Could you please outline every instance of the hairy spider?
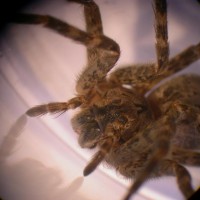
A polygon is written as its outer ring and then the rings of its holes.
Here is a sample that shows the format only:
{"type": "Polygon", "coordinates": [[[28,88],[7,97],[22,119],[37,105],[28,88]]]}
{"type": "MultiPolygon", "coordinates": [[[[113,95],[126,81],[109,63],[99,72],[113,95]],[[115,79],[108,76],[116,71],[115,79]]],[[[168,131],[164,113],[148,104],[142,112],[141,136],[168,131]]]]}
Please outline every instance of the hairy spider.
{"type": "Polygon", "coordinates": [[[169,49],[167,23],[167,5],[166,0],[153,0],[153,8],[155,16],[156,49],[157,61],[150,64],[137,64],[118,69],[107,76],[108,72],[112,69],[119,58],[120,54],[120,49],[117,43],[103,34],[102,22],[99,9],[93,0],[69,0],[83,5],[86,23],[86,31],[83,31],[60,20],[48,15],[29,14],[18,14],[12,20],[17,23],[32,24],[40,24],[64,36],[81,43],[87,47],[87,53],[88,61],[87,66],[79,77],[77,81],[76,89],[77,95],[73,98],[66,102],[58,102],[35,106],[26,112],[27,115],[33,117],[48,114],[62,113],[70,109],[74,109],[80,107],[80,112],[72,118],[72,123],[73,129],[79,136],[78,142],[82,148],[96,148],[97,152],[84,169],[84,177],[93,172],[102,161],[114,167],[121,174],[126,177],[134,180],[132,185],[124,198],[126,200],[139,189],[146,180],[153,177],[159,177],[165,175],[176,176],[178,185],[185,198],[189,198],[193,194],[194,190],[192,186],[190,174],[183,165],[200,166],[200,119],[200,77],[196,75],[183,75],[175,78],[163,84],[153,91],[149,91],[163,79],[183,69],[200,58],[200,43],[189,47],[182,51],[177,55],[169,59],[169,49]]]}

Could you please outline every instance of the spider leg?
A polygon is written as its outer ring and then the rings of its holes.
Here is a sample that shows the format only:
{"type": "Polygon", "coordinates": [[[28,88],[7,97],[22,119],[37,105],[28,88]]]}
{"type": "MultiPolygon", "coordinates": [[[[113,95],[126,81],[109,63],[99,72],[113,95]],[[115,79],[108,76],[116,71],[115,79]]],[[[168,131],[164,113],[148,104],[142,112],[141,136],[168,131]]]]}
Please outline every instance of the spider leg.
{"type": "Polygon", "coordinates": [[[92,43],[93,38],[85,32],[73,26],[58,19],[48,15],[44,15],[25,13],[19,13],[21,14],[16,14],[11,20],[11,22],[21,24],[41,25],[54,31],[62,35],[62,36],[70,38],[87,46],[92,45],[93,41],[92,43]]]}
{"type": "MultiPolygon", "coordinates": [[[[87,2],[85,3],[84,10],[85,19],[86,23],[86,27],[87,33],[89,33],[93,35],[98,36],[103,35],[103,30],[101,17],[99,8],[98,7],[95,2],[91,1],[87,2]]],[[[99,50],[98,48],[91,48],[89,47],[87,48],[88,64],[90,64],[90,61],[93,56],[98,54],[99,50]]],[[[96,58],[97,60],[99,59],[97,58],[96,58]]]]}
{"type": "Polygon", "coordinates": [[[169,45],[168,41],[167,18],[167,5],[166,0],[154,0],[153,5],[154,12],[155,16],[155,23],[156,41],[156,45],[157,63],[147,64],[137,64],[125,67],[117,70],[113,73],[112,73],[110,78],[111,82],[113,82],[119,84],[130,84],[136,86],[138,87],[136,88],[142,90],[141,93],[145,93],[147,91],[163,78],[163,75],[160,74],[160,71],[162,71],[167,67],[169,58],[169,45]]]}
{"type": "Polygon", "coordinates": [[[85,168],[83,173],[84,175],[85,176],[86,176],[93,172],[100,163],[102,162],[106,155],[111,149],[113,145],[113,138],[111,137],[107,137],[106,140],[103,141],[102,144],[99,145],[100,149],[94,156],[92,159],[85,168]]]}
{"type": "Polygon", "coordinates": [[[144,93],[151,89],[154,86],[163,79],[168,77],[184,69],[194,62],[200,59],[200,43],[198,43],[198,44],[190,46],[181,52],[170,59],[166,68],[161,70],[158,74],[157,71],[157,67],[155,63],[143,64],[136,64],[122,67],[116,70],[112,73],[111,74],[109,80],[114,83],[117,84],[128,84],[142,89],[144,93]]]}
{"type": "Polygon", "coordinates": [[[190,46],[181,52],[170,59],[169,62],[168,66],[164,72],[163,73],[165,77],[167,77],[185,68],[189,65],[198,60],[199,58],[200,60],[200,41],[198,44],[190,46]]]}
{"type": "Polygon", "coordinates": [[[93,35],[83,31],[61,20],[54,17],[47,15],[31,14],[23,13],[24,14],[20,13],[21,14],[16,14],[10,21],[14,23],[23,24],[43,25],[46,28],[48,28],[56,32],[65,37],[67,37],[81,43],[82,44],[88,47],[95,47],[112,51],[112,50],[115,51],[116,45],[118,49],[119,48],[112,39],[102,35],[97,38],[93,36],[93,35]]]}
{"type": "Polygon", "coordinates": [[[155,25],[156,41],[156,45],[157,63],[157,71],[163,70],[167,65],[168,64],[169,56],[169,46],[168,39],[167,20],[167,4],[166,0],[154,0],[153,5],[154,12],[155,16],[155,25]]]}
{"type": "MultiPolygon", "coordinates": [[[[88,61],[87,65],[85,69],[79,77],[77,83],[76,90],[77,90],[79,94],[85,94],[89,91],[96,85],[103,80],[104,80],[107,74],[114,65],[118,59],[119,57],[120,52],[118,44],[114,41],[110,39],[107,43],[105,40],[105,44],[107,44],[107,47],[103,48],[99,48],[98,46],[87,46],[87,51],[88,61]]],[[[78,2],[84,4],[84,11],[86,23],[86,27],[87,33],[91,35],[98,40],[100,38],[105,37],[103,34],[103,30],[100,12],[98,7],[96,3],[91,0],[87,1],[75,0],[75,2],[78,2]]]]}
{"type": "Polygon", "coordinates": [[[179,148],[174,148],[172,152],[172,159],[178,162],[179,163],[186,165],[195,166],[200,166],[200,154],[199,152],[191,151],[179,148]]]}
{"type": "Polygon", "coordinates": [[[34,117],[43,115],[48,113],[52,114],[61,113],[61,114],[69,109],[74,109],[78,107],[82,104],[84,103],[84,101],[83,97],[75,97],[73,98],[67,102],[55,102],[47,104],[40,105],[33,107],[26,111],[26,114],[31,117],[34,117]]]}
{"type": "Polygon", "coordinates": [[[64,36],[72,39],[83,44],[87,47],[88,51],[88,63],[85,69],[78,79],[76,89],[79,94],[85,95],[94,88],[96,84],[100,82],[105,78],[107,74],[117,61],[119,57],[120,52],[119,45],[113,40],[103,35],[102,25],[101,21],[100,14],[98,7],[92,0],[88,1],[75,1],[76,2],[83,3],[85,10],[86,26],[88,32],[83,31],[58,19],[48,15],[28,14],[17,14],[11,21],[16,23],[29,24],[40,24],[64,36]]]}
{"type": "Polygon", "coordinates": [[[94,35],[102,35],[103,33],[102,21],[101,18],[100,11],[97,5],[94,1],[90,0],[67,0],[67,1],[79,3],[84,5],[84,12],[86,23],[86,27],[87,33],[90,33],[94,35]]]}
{"type": "Polygon", "coordinates": [[[124,200],[128,200],[140,187],[149,177],[152,177],[152,175],[159,165],[162,160],[161,158],[164,158],[168,153],[170,149],[170,140],[172,136],[174,130],[174,126],[173,123],[170,118],[166,117],[164,117],[158,121],[157,125],[152,129],[154,130],[150,130],[150,134],[154,134],[156,136],[155,139],[155,143],[154,150],[151,157],[143,169],[136,175],[134,183],[133,183],[124,199],[124,200]]]}
{"type": "Polygon", "coordinates": [[[160,163],[160,165],[158,169],[158,175],[159,173],[162,175],[169,175],[176,176],[177,180],[177,185],[178,183],[179,188],[184,196],[188,199],[194,192],[194,190],[192,186],[192,182],[190,174],[187,169],[183,166],[174,161],[170,160],[164,160],[164,161],[160,163]]]}
{"type": "Polygon", "coordinates": [[[113,72],[110,77],[110,81],[116,84],[128,84],[133,86],[138,89],[140,89],[141,93],[145,93],[163,79],[168,77],[173,74],[179,71],[184,69],[194,62],[200,59],[200,43],[189,47],[173,57],[169,59],[169,48],[167,26],[167,5],[165,0],[159,1],[161,0],[154,0],[153,7],[155,15],[155,23],[156,41],[156,45],[157,63],[153,63],[135,64],[129,66],[125,66],[122,68],[120,68],[113,72]]]}

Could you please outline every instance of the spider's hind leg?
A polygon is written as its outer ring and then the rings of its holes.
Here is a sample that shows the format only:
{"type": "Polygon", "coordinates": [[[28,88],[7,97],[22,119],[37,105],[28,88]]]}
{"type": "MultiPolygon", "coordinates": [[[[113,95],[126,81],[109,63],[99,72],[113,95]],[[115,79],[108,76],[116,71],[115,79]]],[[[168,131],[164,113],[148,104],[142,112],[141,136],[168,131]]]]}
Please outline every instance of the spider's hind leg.
{"type": "Polygon", "coordinates": [[[175,160],[180,163],[184,165],[192,166],[196,166],[199,167],[200,165],[200,152],[189,150],[187,150],[179,148],[174,148],[172,152],[172,156],[173,160],[175,160]]]}
{"type": "Polygon", "coordinates": [[[149,132],[149,136],[155,140],[154,142],[154,146],[152,150],[152,155],[147,161],[143,168],[137,173],[134,181],[127,194],[124,199],[125,200],[126,200],[130,199],[131,195],[136,193],[139,188],[150,178],[155,176],[157,169],[162,161],[162,159],[166,157],[166,156],[170,150],[170,140],[173,134],[175,127],[173,122],[170,116],[168,117],[164,117],[160,118],[154,126],[155,127],[149,127],[149,130],[144,130],[148,132],[149,132]]]}
{"type": "Polygon", "coordinates": [[[180,190],[187,200],[194,192],[194,190],[192,186],[192,182],[190,174],[188,170],[183,166],[175,161],[169,160],[165,159],[167,160],[163,160],[163,161],[160,165],[158,169],[158,173],[163,174],[161,175],[175,176],[180,190]]]}

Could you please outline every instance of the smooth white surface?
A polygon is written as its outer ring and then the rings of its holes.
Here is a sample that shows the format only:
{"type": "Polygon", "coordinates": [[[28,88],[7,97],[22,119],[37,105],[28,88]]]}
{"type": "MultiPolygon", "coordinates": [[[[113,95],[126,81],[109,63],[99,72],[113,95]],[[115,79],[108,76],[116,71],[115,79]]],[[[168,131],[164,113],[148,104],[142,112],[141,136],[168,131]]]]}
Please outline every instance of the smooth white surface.
{"type": "MultiPolygon", "coordinates": [[[[22,133],[17,135],[13,132],[7,143],[7,149],[12,153],[8,156],[0,155],[0,195],[7,200],[22,200],[26,199],[42,200],[83,199],[87,200],[114,199],[118,200],[124,195],[130,182],[115,174],[113,170],[100,166],[94,173],[83,180],[82,171],[93,152],[79,148],[76,139],[76,135],[71,128],[70,119],[74,112],[70,111],[58,117],[50,116],[28,120],[28,124],[22,133]]],[[[0,121],[0,145],[5,141],[5,137],[14,121],[29,108],[35,105],[55,101],[66,101],[75,95],[75,88],[76,78],[83,68],[86,62],[86,53],[84,47],[51,31],[38,26],[18,25],[11,24],[0,39],[0,73],[0,106],[1,110],[0,121]]],[[[148,62],[155,59],[153,22],[154,18],[151,3],[147,0],[123,0],[96,0],[97,4],[100,6],[105,34],[118,42],[121,49],[121,57],[116,66],[142,62],[148,62]]],[[[200,42],[200,37],[199,15],[200,5],[194,1],[180,0],[175,1],[170,0],[168,11],[170,51],[172,56],[188,46],[200,42]]],[[[47,0],[38,5],[33,5],[27,8],[27,12],[31,12],[55,16],[80,28],[84,29],[84,22],[82,6],[65,2],[61,0],[47,0]]],[[[144,200],[149,199],[182,200],[182,196],[178,189],[174,178],[165,177],[150,181],[141,189],[134,199],[144,200]]],[[[191,172],[193,176],[195,186],[200,185],[200,170],[193,168],[191,172]]],[[[200,74],[200,60],[190,66],[189,71],[200,74]]]]}

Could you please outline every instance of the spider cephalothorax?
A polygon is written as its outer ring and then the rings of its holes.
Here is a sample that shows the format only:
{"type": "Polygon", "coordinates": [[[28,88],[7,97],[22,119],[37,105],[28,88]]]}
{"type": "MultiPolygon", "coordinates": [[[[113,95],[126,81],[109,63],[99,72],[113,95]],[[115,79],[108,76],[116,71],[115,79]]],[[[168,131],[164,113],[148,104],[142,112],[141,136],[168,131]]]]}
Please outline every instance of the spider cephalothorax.
{"type": "Polygon", "coordinates": [[[114,67],[120,55],[120,50],[117,43],[103,34],[102,24],[99,10],[97,5],[91,0],[70,0],[84,5],[84,11],[86,22],[86,31],[81,30],[53,17],[47,15],[27,14],[19,14],[12,20],[17,23],[40,24],[64,36],[72,39],[83,44],[87,47],[88,62],[86,68],[78,78],[76,88],[77,96],[66,102],[59,102],[36,106],[30,109],[26,112],[28,116],[37,116],[49,113],[61,113],[71,109],[80,108],[79,113],[73,117],[72,122],[73,129],[78,133],[80,146],[84,148],[96,148],[97,152],[88,164],[84,170],[84,175],[88,175],[103,161],[114,167],[119,172],[126,177],[134,180],[132,185],[124,199],[128,199],[147,179],[164,175],[169,175],[176,176],[178,185],[185,198],[190,197],[194,191],[192,187],[190,175],[184,165],[200,166],[200,154],[198,151],[200,148],[200,77],[195,75],[183,75],[165,83],[154,90],[150,91],[155,85],[165,78],[183,69],[200,58],[200,43],[189,47],[173,57],[169,58],[169,50],[167,26],[167,5],[166,0],[154,0],[153,5],[155,16],[156,48],[157,61],[150,64],[136,64],[117,69],[107,76],[108,72],[114,67]]]}
{"type": "Polygon", "coordinates": [[[120,143],[126,142],[128,138],[132,137],[135,131],[140,129],[140,127],[148,123],[151,118],[147,103],[145,99],[141,96],[137,95],[136,91],[117,86],[113,88],[105,88],[105,91],[102,90],[100,94],[96,95],[93,102],[89,105],[83,106],[81,112],[72,119],[72,124],[74,129],[79,135],[79,144],[83,147],[88,147],[93,146],[98,143],[100,139],[102,140],[106,137],[113,137],[113,133],[115,138],[120,143]],[[106,129],[110,129],[110,133],[106,130],[106,129]],[[112,127],[109,127],[109,124],[112,124],[112,127]],[[105,134],[103,133],[108,132],[105,134]]]}

